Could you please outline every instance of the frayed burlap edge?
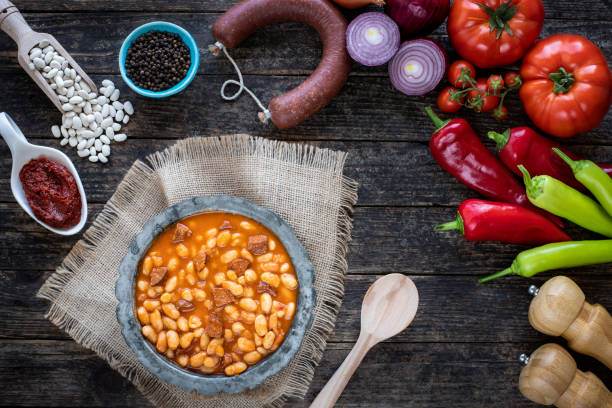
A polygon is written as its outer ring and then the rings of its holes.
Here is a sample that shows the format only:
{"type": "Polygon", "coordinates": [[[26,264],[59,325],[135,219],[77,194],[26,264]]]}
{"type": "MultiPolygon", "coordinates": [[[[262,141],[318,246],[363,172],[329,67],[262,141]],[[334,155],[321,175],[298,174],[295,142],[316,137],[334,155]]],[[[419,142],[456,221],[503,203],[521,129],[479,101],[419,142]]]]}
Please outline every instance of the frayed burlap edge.
{"type": "Polygon", "coordinates": [[[71,250],[55,273],[40,288],[37,297],[49,300],[52,304],[45,316],[54,324],[74,338],[76,342],[109,361],[109,365],[130,380],[153,404],[176,408],[180,407],[179,401],[169,401],[169,395],[159,390],[151,390],[148,378],[155,380],[146,369],[121,364],[117,355],[106,345],[94,342],[88,329],[81,326],[78,321],[69,316],[54,303],[66,285],[105,236],[117,217],[117,209],[129,203],[140,186],[158,179],[156,169],[196,156],[259,155],[310,167],[340,173],[342,180],[342,190],[336,228],[337,232],[334,264],[330,273],[331,282],[323,293],[316,294],[324,300],[321,304],[322,312],[320,318],[313,319],[312,327],[307,333],[296,357],[296,370],[291,371],[285,392],[267,406],[276,408],[283,406],[288,398],[304,398],[314,375],[314,371],[321,359],[329,337],[333,330],[344,292],[344,277],[348,268],[346,257],[352,229],[352,209],[357,200],[357,182],[341,175],[347,154],[307,145],[268,140],[243,134],[217,137],[195,137],[182,140],[163,151],[154,153],[147,157],[151,167],[139,160],[130,168],[118,188],[89,228],[71,250]]]}

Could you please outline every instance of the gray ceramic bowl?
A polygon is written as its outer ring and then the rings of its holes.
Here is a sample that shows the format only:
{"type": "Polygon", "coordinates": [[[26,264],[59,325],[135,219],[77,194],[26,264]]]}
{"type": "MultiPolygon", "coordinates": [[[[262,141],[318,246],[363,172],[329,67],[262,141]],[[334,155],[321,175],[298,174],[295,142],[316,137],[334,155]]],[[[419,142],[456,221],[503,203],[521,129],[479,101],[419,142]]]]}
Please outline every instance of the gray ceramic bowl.
{"type": "Polygon", "coordinates": [[[169,207],[147,222],[140,233],[134,238],[119,268],[119,275],[115,290],[119,304],[117,308],[117,316],[124,338],[142,364],[162,381],[179,386],[187,392],[195,391],[205,395],[215,395],[221,392],[232,394],[256,387],[270,376],[276,374],[292,360],[300,346],[306,330],[310,327],[312,319],[312,311],[316,295],[313,287],[314,275],[313,267],[306,251],[297,239],[292,229],[277,215],[271,211],[258,206],[245,199],[221,196],[204,196],[186,200],[169,207]],[[141,326],[135,315],[134,296],[138,265],[154,238],[170,225],[179,220],[188,216],[207,211],[220,211],[244,215],[262,224],[275,234],[284,245],[292,261],[299,283],[297,308],[291,328],[282,344],[276,351],[256,365],[249,368],[241,374],[233,377],[218,376],[209,376],[188,371],[171,362],[157,352],[154,348],[141,334],[141,326]]]}

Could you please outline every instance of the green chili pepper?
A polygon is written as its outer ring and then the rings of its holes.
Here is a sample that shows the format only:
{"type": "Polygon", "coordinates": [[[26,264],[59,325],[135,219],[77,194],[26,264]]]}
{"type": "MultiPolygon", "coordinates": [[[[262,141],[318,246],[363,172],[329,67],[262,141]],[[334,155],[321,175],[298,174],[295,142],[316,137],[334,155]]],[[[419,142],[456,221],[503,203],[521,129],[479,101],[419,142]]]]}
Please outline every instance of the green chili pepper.
{"type": "Polygon", "coordinates": [[[552,149],[569,165],[573,172],[576,179],[581,183],[592,193],[609,215],[612,215],[612,178],[596,164],[589,160],[582,160],[574,161],[560,150],[557,147],[552,149]]]}
{"type": "Polygon", "coordinates": [[[546,175],[542,175],[531,178],[524,166],[517,165],[523,174],[528,198],[535,205],[558,216],[565,218],[586,229],[599,233],[608,237],[612,237],[612,217],[597,202],[573,188],[554,178],[546,175]]]}
{"type": "Polygon", "coordinates": [[[521,252],[515,259],[510,267],[502,271],[478,280],[480,284],[506,275],[515,274],[525,277],[531,277],[538,273],[550,270],[567,268],[612,262],[612,240],[593,240],[589,241],[574,241],[555,243],[549,244],[521,252]]]}

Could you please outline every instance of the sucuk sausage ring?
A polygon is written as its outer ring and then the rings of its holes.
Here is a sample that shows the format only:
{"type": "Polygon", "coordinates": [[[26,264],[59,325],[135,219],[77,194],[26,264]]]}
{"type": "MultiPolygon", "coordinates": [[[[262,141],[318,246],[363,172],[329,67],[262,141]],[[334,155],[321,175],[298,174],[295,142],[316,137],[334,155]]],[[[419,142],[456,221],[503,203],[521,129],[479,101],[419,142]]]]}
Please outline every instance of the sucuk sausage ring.
{"type": "Polygon", "coordinates": [[[282,130],[297,125],[314,114],[330,102],[343,86],[349,75],[351,64],[345,45],[346,21],[342,14],[327,0],[245,0],[230,9],[213,23],[212,36],[225,47],[235,48],[250,35],[261,27],[274,23],[289,21],[303,22],[313,27],[320,35],[323,45],[323,56],[317,68],[304,82],[292,90],[271,100],[269,105],[270,117],[275,126],[282,130]]]}

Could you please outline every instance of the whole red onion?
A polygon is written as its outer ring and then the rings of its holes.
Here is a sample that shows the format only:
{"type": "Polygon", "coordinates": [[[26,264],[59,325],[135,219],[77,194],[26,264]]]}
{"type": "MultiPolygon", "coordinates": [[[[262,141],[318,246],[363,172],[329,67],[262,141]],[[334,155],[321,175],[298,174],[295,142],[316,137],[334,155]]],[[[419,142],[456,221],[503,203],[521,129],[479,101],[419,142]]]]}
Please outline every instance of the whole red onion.
{"type": "Polygon", "coordinates": [[[441,25],[449,13],[450,5],[450,0],[386,0],[385,12],[399,25],[402,37],[404,39],[428,34],[441,25]]]}

